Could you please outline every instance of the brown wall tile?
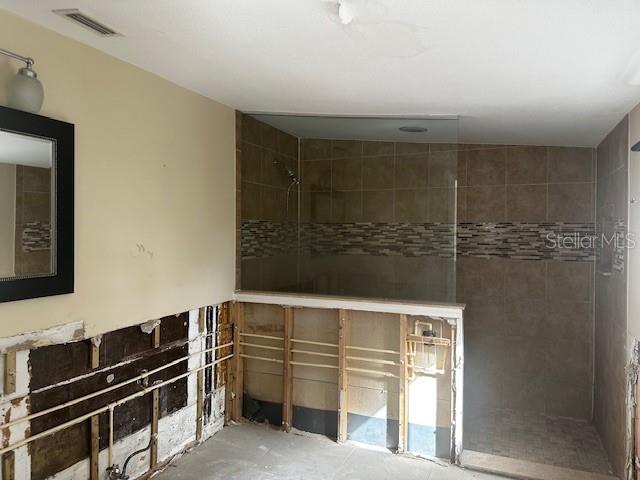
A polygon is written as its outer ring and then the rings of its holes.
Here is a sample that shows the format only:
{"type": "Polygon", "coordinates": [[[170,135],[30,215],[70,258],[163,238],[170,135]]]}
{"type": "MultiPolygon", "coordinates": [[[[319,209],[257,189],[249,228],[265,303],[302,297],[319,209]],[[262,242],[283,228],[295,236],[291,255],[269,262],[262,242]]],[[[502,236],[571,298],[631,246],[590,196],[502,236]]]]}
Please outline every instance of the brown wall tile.
{"type": "Polygon", "coordinates": [[[397,156],[395,167],[395,188],[426,188],[428,176],[428,155],[419,155],[397,156]]]}
{"type": "Polygon", "coordinates": [[[370,189],[393,188],[394,184],[394,157],[379,157],[375,158],[363,158],[363,189],[370,189]]]}
{"type": "Polygon", "coordinates": [[[278,131],[278,153],[293,158],[297,160],[298,154],[298,139],[294,136],[289,134],[282,131],[278,131]]]}
{"type": "Polygon", "coordinates": [[[589,302],[592,300],[593,280],[593,267],[592,263],[578,262],[547,261],[547,275],[548,295],[550,300],[570,300],[580,302],[589,302]]]}
{"type": "Polygon", "coordinates": [[[331,160],[316,160],[314,161],[307,161],[303,162],[303,182],[304,190],[313,191],[329,191],[331,188],[331,160]]]}
{"type": "Polygon", "coordinates": [[[593,181],[593,149],[589,148],[567,147],[548,147],[549,162],[548,179],[549,183],[584,182],[589,182],[593,181]]]}
{"type": "Polygon", "coordinates": [[[255,184],[244,182],[242,184],[241,200],[242,216],[243,219],[260,219],[261,199],[261,187],[255,184]]]}
{"type": "Polygon", "coordinates": [[[429,143],[395,143],[395,151],[396,155],[413,154],[425,154],[429,152],[429,143]]]}
{"type": "Polygon", "coordinates": [[[363,221],[370,222],[393,222],[393,200],[394,192],[390,190],[386,191],[363,191],[363,221]]]}
{"type": "Polygon", "coordinates": [[[363,216],[362,201],[362,191],[339,191],[337,192],[332,192],[332,209],[331,220],[334,222],[357,222],[362,221],[363,216]]]}
{"type": "Polygon", "coordinates": [[[46,223],[50,222],[51,214],[50,193],[24,192],[23,195],[23,221],[26,222],[38,221],[46,223]]]}
{"type": "Polygon", "coordinates": [[[257,146],[247,143],[243,143],[241,171],[242,179],[244,181],[259,183],[261,180],[262,156],[262,150],[257,146]]]}
{"type": "MultiPolygon", "coordinates": [[[[440,187],[448,187],[453,186],[455,180],[457,177],[459,186],[463,186],[464,182],[460,180],[466,177],[466,171],[462,173],[459,163],[457,151],[443,151],[439,152],[432,152],[429,156],[429,169],[428,178],[429,186],[440,187]]],[[[466,163],[462,164],[466,167],[466,163]]]]}
{"type": "Polygon", "coordinates": [[[428,209],[429,213],[428,218],[428,222],[435,222],[440,223],[451,222],[455,221],[454,214],[455,189],[451,188],[430,188],[427,190],[428,196],[428,209]]]}
{"type": "Polygon", "coordinates": [[[358,158],[342,158],[344,159],[332,160],[332,182],[331,186],[332,190],[362,190],[362,180],[363,174],[362,159],[358,158]]]}
{"type": "Polygon", "coordinates": [[[23,175],[23,191],[39,192],[48,193],[51,191],[51,169],[47,168],[29,167],[22,167],[23,175]]]}
{"type": "Polygon", "coordinates": [[[331,220],[331,192],[303,192],[303,220],[313,222],[325,223],[331,220]]]}
{"type": "Polygon", "coordinates": [[[507,186],[507,220],[514,222],[538,222],[547,220],[547,185],[521,185],[507,186]]]}
{"type": "Polygon", "coordinates": [[[594,216],[593,193],[593,184],[589,183],[582,183],[580,184],[550,184],[548,187],[548,220],[552,222],[586,222],[593,221],[594,216]]]}
{"type": "Polygon", "coordinates": [[[539,261],[522,261],[512,260],[507,262],[506,271],[506,295],[508,298],[531,299],[545,299],[546,295],[546,266],[545,262],[539,261]]]}
{"type": "Polygon", "coordinates": [[[263,186],[262,197],[262,202],[261,219],[279,222],[286,221],[286,190],[265,186],[263,186]]]}
{"type": "Polygon", "coordinates": [[[394,143],[390,142],[382,142],[365,141],[363,144],[363,155],[366,156],[394,155],[395,149],[394,143]]]}
{"type": "Polygon", "coordinates": [[[413,222],[418,223],[427,221],[427,190],[395,190],[395,222],[413,222]]]}
{"type": "Polygon", "coordinates": [[[363,142],[356,140],[332,140],[332,152],[331,154],[332,158],[344,158],[357,157],[362,156],[363,148],[363,142]]]}
{"type": "Polygon", "coordinates": [[[467,200],[467,222],[498,222],[505,221],[506,215],[506,192],[504,186],[477,186],[475,187],[465,187],[467,200]]]}
{"type": "Polygon", "coordinates": [[[504,185],[506,178],[506,148],[487,148],[489,149],[471,150],[466,152],[467,173],[467,182],[469,186],[484,185],[504,185]]]}
{"type": "Polygon", "coordinates": [[[327,159],[331,158],[331,140],[317,139],[304,139],[302,142],[302,150],[303,160],[327,159]]]}
{"type": "Polygon", "coordinates": [[[546,183],[547,179],[547,147],[525,146],[511,147],[506,149],[507,153],[507,183],[512,184],[531,184],[546,183]]]}

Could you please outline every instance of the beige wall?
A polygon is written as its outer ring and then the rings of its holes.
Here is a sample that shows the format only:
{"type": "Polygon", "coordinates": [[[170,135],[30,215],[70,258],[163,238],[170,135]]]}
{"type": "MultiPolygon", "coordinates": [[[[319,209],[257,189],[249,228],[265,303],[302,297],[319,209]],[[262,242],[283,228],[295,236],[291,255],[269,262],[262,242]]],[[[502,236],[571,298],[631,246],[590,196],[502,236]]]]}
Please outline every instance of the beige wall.
{"type": "Polygon", "coordinates": [[[16,168],[14,164],[0,164],[0,277],[10,276],[14,276],[14,254],[15,228],[16,168]]]}
{"type": "MultiPolygon", "coordinates": [[[[0,304],[0,337],[80,320],[85,322],[89,335],[230,299],[234,284],[235,176],[234,143],[234,110],[179,87],[151,74],[0,10],[0,46],[36,58],[36,69],[45,87],[45,101],[41,114],[74,123],[76,127],[76,285],[75,294],[0,304]]],[[[17,62],[1,59],[0,64],[0,104],[6,104],[5,85],[18,66],[17,62]]]]}

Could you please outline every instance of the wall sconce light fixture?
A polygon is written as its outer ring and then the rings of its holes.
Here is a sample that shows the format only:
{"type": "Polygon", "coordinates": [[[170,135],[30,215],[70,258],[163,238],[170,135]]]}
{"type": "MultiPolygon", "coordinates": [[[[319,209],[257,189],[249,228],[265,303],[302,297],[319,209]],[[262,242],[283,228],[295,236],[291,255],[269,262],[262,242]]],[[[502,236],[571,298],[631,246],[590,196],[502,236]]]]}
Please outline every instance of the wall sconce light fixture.
{"type": "Polygon", "coordinates": [[[15,77],[9,82],[7,91],[8,105],[13,108],[33,113],[38,113],[42,106],[44,93],[42,83],[38,80],[36,72],[33,69],[34,60],[29,57],[25,57],[4,49],[0,49],[0,54],[22,61],[27,65],[19,69],[15,77]]]}

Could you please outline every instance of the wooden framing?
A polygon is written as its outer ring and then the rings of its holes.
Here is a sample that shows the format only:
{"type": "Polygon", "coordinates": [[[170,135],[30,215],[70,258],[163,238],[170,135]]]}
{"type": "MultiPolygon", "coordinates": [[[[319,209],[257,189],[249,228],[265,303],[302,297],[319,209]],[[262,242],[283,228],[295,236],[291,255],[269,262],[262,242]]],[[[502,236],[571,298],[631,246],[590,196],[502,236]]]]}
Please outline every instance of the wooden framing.
{"type": "MultiPolygon", "coordinates": [[[[329,297],[281,296],[257,292],[248,294],[238,294],[236,301],[268,305],[279,305],[283,310],[284,328],[283,337],[243,332],[244,322],[240,311],[236,313],[234,337],[234,375],[234,392],[240,392],[233,397],[237,405],[242,385],[242,359],[282,364],[283,382],[282,427],[287,432],[292,426],[292,366],[302,366],[320,369],[337,369],[338,375],[337,441],[341,443],[347,441],[349,405],[349,375],[356,373],[398,379],[398,453],[408,452],[410,382],[416,370],[429,375],[443,375],[448,371],[445,367],[424,368],[415,366],[416,345],[429,345],[451,349],[452,401],[452,450],[457,452],[461,437],[462,386],[459,378],[462,364],[463,353],[457,344],[461,337],[463,307],[439,305],[403,304],[370,301],[364,302],[353,299],[334,299],[329,297]],[[349,345],[351,311],[393,313],[398,322],[398,341],[397,348],[349,345]],[[338,312],[338,344],[293,338],[293,308],[312,308],[333,310],[338,312]],[[447,338],[431,333],[419,334],[413,323],[420,321],[418,317],[426,317],[431,320],[450,324],[452,337],[447,338]],[[296,354],[314,356],[321,360],[337,359],[336,363],[311,363],[292,356],[296,354]],[[253,338],[266,340],[283,341],[283,346],[253,342],[253,338]],[[264,353],[246,354],[241,351],[242,347],[262,349],[264,353]],[[265,356],[268,351],[283,351],[283,359],[265,356]],[[336,352],[314,351],[312,346],[336,348],[336,352]]],[[[236,418],[240,418],[239,409],[235,405],[236,418]]]]}
{"type": "Polygon", "coordinates": [[[338,338],[338,432],[338,442],[344,442],[347,440],[348,414],[348,382],[347,361],[346,354],[348,338],[348,322],[349,314],[347,310],[339,309],[339,315],[338,338]]]}
{"type": "Polygon", "coordinates": [[[290,431],[292,424],[292,412],[293,408],[292,401],[292,395],[293,387],[292,382],[291,343],[291,339],[293,335],[294,317],[294,313],[292,307],[283,307],[284,334],[283,339],[283,395],[282,426],[286,433],[290,431]]]}
{"type": "Polygon", "coordinates": [[[234,331],[234,348],[233,352],[234,356],[234,365],[233,382],[232,419],[235,421],[240,421],[242,417],[243,395],[243,369],[244,365],[243,358],[241,354],[241,334],[244,328],[244,305],[240,302],[233,304],[233,310],[232,308],[234,331]]]}
{"type": "MultiPolygon", "coordinates": [[[[150,468],[153,469],[158,465],[158,427],[160,408],[160,389],[155,389],[152,393],[152,404],[151,441],[150,468]]],[[[158,348],[160,345],[160,323],[154,329],[152,333],[152,344],[153,348],[158,348]]]]}
{"type": "MultiPolygon", "coordinates": [[[[99,451],[100,429],[99,415],[94,415],[90,421],[90,480],[100,480],[99,463],[99,451]]],[[[94,369],[99,367],[100,347],[100,342],[91,341],[90,364],[90,368],[94,369]]]]}
{"type": "MultiPolygon", "coordinates": [[[[4,380],[3,391],[5,395],[10,395],[16,392],[16,351],[11,351],[4,354],[4,380]]],[[[2,455],[2,480],[15,480],[15,454],[12,450],[2,455]]]]}
{"type": "Polygon", "coordinates": [[[400,364],[399,369],[399,427],[398,452],[403,452],[407,450],[408,430],[408,391],[407,360],[407,326],[408,320],[407,315],[401,314],[399,317],[399,360],[400,364]]]}
{"type": "Polygon", "coordinates": [[[15,480],[15,451],[10,451],[2,454],[2,480],[15,480]]]}
{"type": "Polygon", "coordinates": [[[3,391],[5,395],[9,395],[16,392],[16,351],[12,351],[4,354],[4,382],[3,391]]]}
{"type": "MultiPolygon", "coordinates": [[[[199,370],[197,373],[197,390],[196,413],[196,441],[198,442],[202,441],[203,420],[204,404],[204,370],[199,370]]],[[[198,317],[198,329],[200,337],[204,339],[205,329],[205,319],[206,307],[199,308],[198,317]]],[[[200,365],[202,365],[202,356],[200,359],[200,365]]],[[[201,344],[201,350],[203,347],[201,344]]]]}

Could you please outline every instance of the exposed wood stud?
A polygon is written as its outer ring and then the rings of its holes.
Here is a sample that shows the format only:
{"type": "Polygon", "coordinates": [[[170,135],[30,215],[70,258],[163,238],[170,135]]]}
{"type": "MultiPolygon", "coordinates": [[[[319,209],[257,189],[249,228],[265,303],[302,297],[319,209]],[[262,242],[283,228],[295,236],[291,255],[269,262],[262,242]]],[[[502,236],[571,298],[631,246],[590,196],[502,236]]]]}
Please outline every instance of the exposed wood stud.
{"type": "Polygon", "coordinates": [[[244,363],[241,354],[241,336],[244,326],[244,305],[241,303],[235,303],[232,310],[233,314],[234,336],[234,363],[233,406],[233,421],[239,421],[242,417],[243,395],[243,371],[244,363]]]}
{"type": "Polygon", "coordinates": [[[198,331],[202,334],[205,330],[205,321],[206,307],[202,307],[199,309],[198,316],[198,331]]]}
{"type": "Polygon", "coordinates": [[[94,415],[91,419],[90,423],[91,427],[90,452],[90,480],[100,480],[99,469],[99,415],[94,415]]]}
{"type": "Polygon", "coordinates": [[[292,425],[292,380],[291,349],[291,339],[293,334],[294,318],[293,308],[284,306],[283,311],[284,330],[283,359],[283,401],[282,424],[284,430],[289,432],[292,425]]]}
{"type": "MultiPolygon", "coordinates": [[[[196,415],[196,441],[202,441],[203,419],[204,405],[204,370],[197,371],[197,392],[196,415]]],[[[206,308],[199,308],[198,325],[198,331],[202,337],[205,333],[205,318],[206,308]]],[[[202,366],[202,359],[200,359],[200,363],[202,366]]]]}
{"type": "MultiPolygon", "coordinates": [[[[100,428],[99,415],[94,415],[90,421],[90,480],[100,480],[99,463],[99,450],[100,428]]],[[[99,367],[100,351],[100,341],[91,341],[90,364],[90,368],[94,369],[99,367]]]]}
{"type": "MultiPolygon", "coordinates": [[[[160,409],[160,389],[155,389],[152,393],[152,412],[151,433],[152,437],[151,442],[150,467],[152,469],[156,467],[158,463],[158,428],[160,409]]],[[[152,337],[153,347],[158,348],[161,342],[160,335],[160,325],[158,325],[154,328],[152,337]]]]}
{"type": "Polygon", "coordinates": [[[3,390],[5,395],[12,394],[16,392],[16,351],[4,354],[4,388],[3,390]]]}
{"type": "Polygon", "coordinates": [[[400,365],[399,370],[399,428],[398,451],[403,452],[407,449],[408,408],[408,388],[407,361],[407,324],[408,320],[407,315],[399,315],[399,352],[400,350],[399,361],[400,365]]]}
{"type": "Polygon", "coordinates": [[[114,407],[111,405],[108,411],[109,413],[109,434],[108,457],[108,466],[110,467],[114,465],[113,460],[114,433],[114,407]]]}
{"type": "Polygon", "coordinates": [[[3,453],[2,458],[2,480],[15,480],[15,452],[13,451],[3,453]]]}
{"type": "Polygon", "coordinates": [[[158,425],[160,405],[160,389],[155,389],[152,393],[153,405],[151,430],[152,440],[151,445],[150,466],[152,469],[156,467],[158,463],[158,425]]]}
{"type": "Polygon", "coordinates": [[[99,367],[100,352],[100,343],[95,342],[91,342],[90,366],[91,370],[99,367]]]}
{"type": "MultiPolygon", "coordinates": [[[[233,381],[233,359],[230,359],[225,362],[224,369],[225,404],[225,424],[228,424],[232,417],[233,401],[232,391],[233,381]]],[[[225,332],[224,336],[225,340],[225,344],[228,340],[232,340],[228,337],[229,327],[232,327],[230,320],[230,303],[225,303],[220,306],[220,325],[225,327],[225,332]]],[[[229,349],[225,349],[224,357],[233,352],[229,349]]]]}
{"type": "Polygon", "coordinates": [[[340,308],[339,313],[338,344],[338,412],[338,442],[345,442],[347,439],[348,399],[348,383],[347,360],[348,324],[349,311],[340,308]]]}
{"type": "Polygon", "coordinates": [[[204,402],[204,370],[197,371],[197,402],[196,406],[197,410],[196,415],[196,439],[198,442],[202,441],[203,420],[204,402]]]}
{"type": "Polygon", "coordinates": [[[158,348],[160,345],[160,325],[159,325],[154,328],[153,333],[152,340],[152,344],[153,348],[158,348]]]}

